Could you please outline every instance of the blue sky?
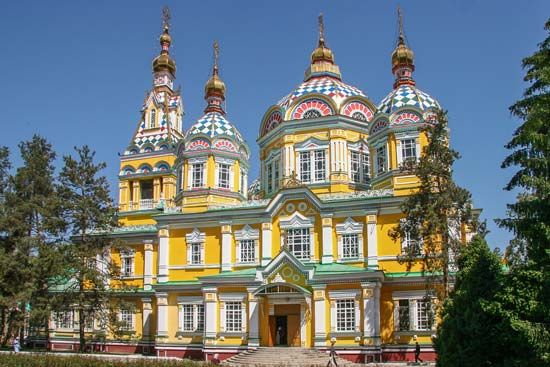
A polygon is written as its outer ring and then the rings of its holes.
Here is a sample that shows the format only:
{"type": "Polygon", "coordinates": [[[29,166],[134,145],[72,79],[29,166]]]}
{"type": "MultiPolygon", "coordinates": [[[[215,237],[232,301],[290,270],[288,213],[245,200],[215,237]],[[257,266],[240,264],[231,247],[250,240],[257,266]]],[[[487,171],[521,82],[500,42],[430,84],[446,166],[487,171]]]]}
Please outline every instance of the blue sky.
{"type": "MultiPolygon", "coordinates": [[[[117,194],[118,153],[123,151],[136,127],[145,91],[151,87],[151,61],[159,52],[160,12],[165,3],[170,6],[172,14],[173,55],[178,64],[177,81],[182,87],[186,112],[184,126],[189,127],[201,114],[204,107],[203,88],[212,67],[212,40],[219,39],[221,51],[221,75],[227,86],[227,107],[229,119],[240,129],[252,148],[253,178],[258,172],[257,136],[260,120],[267,109],[301,82],[317,37],[317,15],[324,12],[327,43],[333,50],[346,82],[363,90],[376,105],[391,90],[393,79],[390,70],[390,56],[397,35],[396,1],[118,1],[20,1],[3,2],[0,6],[0,77],[1,125],[0,144],[10,146],[15,157],[17,143],[38,132],[52,142],[59,155],[70,153],[73,146],[87,144],[97,151],[98,159],[108,164],[107,172],[115,198],[117,194]]],[[[509,115],[508,106],[521,97],[524,87],[521,59],[535,51],[537,45],[545,36],[543,25],[550,12],[550,2],[541,0],[519,1],[435,1],[401,1],[407,38],[416,55],[415,77],[418,87],[434,96],[449,111],[452,145],[463,155],[454,168],[457,182],[471,191],[476,206],[484,209],[483,216],[489,222],[491,246],[504,247],[512,235],[494,226],[493,219],[505,215],[505,204],[514,200],[514,194],[501,190],[514,171],[500,169],[500,164],[507,153],[503,147],[520,122],[509,115]]]]}

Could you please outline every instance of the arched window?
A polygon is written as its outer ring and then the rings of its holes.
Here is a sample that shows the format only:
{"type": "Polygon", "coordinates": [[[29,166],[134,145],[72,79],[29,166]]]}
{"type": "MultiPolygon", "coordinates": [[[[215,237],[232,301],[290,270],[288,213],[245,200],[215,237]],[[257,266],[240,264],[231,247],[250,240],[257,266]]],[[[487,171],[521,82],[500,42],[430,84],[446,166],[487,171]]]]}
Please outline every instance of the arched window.
{"type": "Polygon", "coordinates": [[[319,111],[315,109],[311,109],[311,110],[306,111],[303,116],[304,119],[307,119],[318,118],[322,116],[320,111],[319,113],[319,111]]]}
{"type": "Polygon", "coordinates": [[[357,120],[358,120],[362,121],[367,122],[367,119],[365,115],[361,112],[357,112],[359,111],[355,112],[354,112],[351,117],[357,120]]]}
{"type": "Polygon", "coordinates": [[[156,119],[156,109],[152,109],[150,113],[149,129],[150,128],[154,128],[156,124],[155,125],[156,119]]]}

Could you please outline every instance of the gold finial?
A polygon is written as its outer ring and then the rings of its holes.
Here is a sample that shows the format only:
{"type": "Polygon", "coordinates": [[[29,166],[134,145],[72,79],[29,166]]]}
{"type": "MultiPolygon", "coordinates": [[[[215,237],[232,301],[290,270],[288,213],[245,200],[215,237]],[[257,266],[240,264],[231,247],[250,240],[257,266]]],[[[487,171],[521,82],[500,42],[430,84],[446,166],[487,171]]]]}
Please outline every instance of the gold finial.
{"type": "Polygon", "coordinates": [[[170,24],[171,16],[168,6],[164,6],[162,12],[162,24],[164,29],[166,29],[170,28],[170,24]]]}
{"type": "Polygon", "coordinates": [[[219,44],[217,40],[215,40],[213,46],[214,58],[213,75],[218,75],[218,70],[219,52],[219,44]]]}
{"type": "Polygon", "coordinates": [[[319,45],[324,45],[324,22],[323,15],[324,14],[320,13],[318,18],[319,36],[319,45]]]}

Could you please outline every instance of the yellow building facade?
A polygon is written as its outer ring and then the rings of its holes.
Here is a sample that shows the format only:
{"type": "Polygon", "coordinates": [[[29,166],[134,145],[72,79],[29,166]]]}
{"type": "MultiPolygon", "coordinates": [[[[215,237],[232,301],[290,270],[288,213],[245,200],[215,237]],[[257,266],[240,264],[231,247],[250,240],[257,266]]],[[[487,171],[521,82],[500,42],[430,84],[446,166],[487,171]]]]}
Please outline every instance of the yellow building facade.
{"type": "MultiPolygon", "coordinates": [[[[434,332],[431,308],[419,268],[409,270],[397,260],[404,247],[415,245],[412,241],[395,242],[387,234],[403,217],[400,206],[417,186],[419,180],[399,169],[406,159],[418,159],[427,139],[420,127],[431,122],[439,105],[432,97],[418,89],[413,78],[414,56],[401,31],[391,61],[396,84],[382,103],[375,104],[359,89],[344,82],[331,49],[327,47],[321,18],[318,43],[301,84],[258,118],[259,178],[248,184],[251,162],[249,146],[225,112],[225,84],[219,76],[217,43],[212,75],[205,85],[205,114],[186,127],[183,122],[184,110],[180,92],[173,87],[177,67],[169,52],[172,40],[167,23],[160,38],[162,52],[153,62],[153,88],[146,97],[135,134],[121,158],[119,181],[119,215],[121,227],[111,234],[132,250],[110,255],[121,266],[122,282],[137,289],[124,298],[135,305],[131,311],[121,312],[121,319],[127,322],[131,338],[106,341],[107,350],[151,353],[161,356],[187,356],[210,359],[216,353],[223,359],[251,348],[281,345],[325,349],[334,341],[339,355],[354,361],[411,359],[415,339],[420,342],[425,359],[434,359],[431,337],[434,332]]],[[[68,336],[58,326],[52,339],[68,336]]]]}

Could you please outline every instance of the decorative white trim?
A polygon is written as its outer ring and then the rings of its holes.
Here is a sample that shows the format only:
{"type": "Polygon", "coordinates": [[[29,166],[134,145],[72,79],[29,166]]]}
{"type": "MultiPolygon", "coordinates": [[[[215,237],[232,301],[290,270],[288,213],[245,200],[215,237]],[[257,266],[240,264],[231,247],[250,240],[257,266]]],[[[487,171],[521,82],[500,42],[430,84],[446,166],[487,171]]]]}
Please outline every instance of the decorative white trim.
{"type": "Polygon", "coordinates": [[[315,220],[315,217],[306,217],[302,215],[298,212],[295,212],[290,216],[280,218],[279,225],[281,229],[308,228],[313,228],[315,220]]]}
{"type": "Polygon", "coordinates": [[[358,299],[360,294],[360,290],[332,290],[334,291],[329,291],[329,296],[330,300],[349,299],[353,298],[354,299],[358,299]]]}

